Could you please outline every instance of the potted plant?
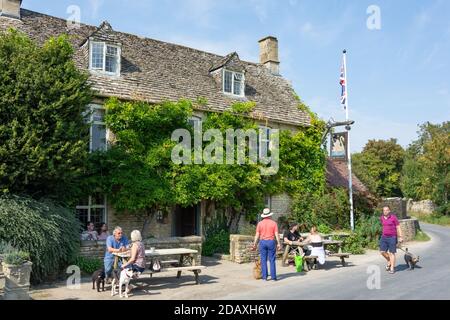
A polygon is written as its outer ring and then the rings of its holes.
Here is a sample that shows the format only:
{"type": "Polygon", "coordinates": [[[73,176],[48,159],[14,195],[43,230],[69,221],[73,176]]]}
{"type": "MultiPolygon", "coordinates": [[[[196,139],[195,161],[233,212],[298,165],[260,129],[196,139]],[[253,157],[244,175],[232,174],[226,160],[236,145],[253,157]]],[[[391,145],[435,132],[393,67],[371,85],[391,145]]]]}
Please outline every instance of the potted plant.
{"type": "Polygon", "coordinates": [[[5,285],[5,290],[4,300],[26,300],[30,299],[28,293],[30,286],[30,279],[32,268],[32,264],[29,260],[29,254],[25,252],[14,249],[7,252],[3,255],[3,271],[6,278],[5,285]]]}

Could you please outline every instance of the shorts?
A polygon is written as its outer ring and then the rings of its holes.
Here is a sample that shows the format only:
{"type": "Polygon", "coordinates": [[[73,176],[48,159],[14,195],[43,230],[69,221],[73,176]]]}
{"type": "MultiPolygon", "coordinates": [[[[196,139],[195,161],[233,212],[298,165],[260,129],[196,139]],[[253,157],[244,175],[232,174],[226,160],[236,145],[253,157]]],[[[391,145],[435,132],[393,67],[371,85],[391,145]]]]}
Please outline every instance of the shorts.
{"type": "Polygon", "coordinates": [[[387,237],[383,236],[380,241],[380,251],[383,252],[388,252],[393,254],[397,253],[397,237],[387,237]]]}

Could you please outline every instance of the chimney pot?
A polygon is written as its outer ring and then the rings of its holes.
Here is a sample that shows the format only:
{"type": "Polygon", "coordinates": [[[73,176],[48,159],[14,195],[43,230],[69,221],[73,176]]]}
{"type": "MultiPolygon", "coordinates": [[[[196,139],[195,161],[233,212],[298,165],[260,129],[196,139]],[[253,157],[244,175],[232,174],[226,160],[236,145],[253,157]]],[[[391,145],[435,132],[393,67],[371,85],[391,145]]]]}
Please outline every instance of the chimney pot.
{"type": "Polygon", "coordinates": [[[267,67],[274,75],[279,75],[279,67],[280,63],[278,53],[278,42],[277,37],[269,36],[264,38],[259,41],[260,49],[260,63],[267,67]]]}
{"type": "Polygon", "coordinates": [[[0,16],[4,16],[12,18],[19,19],[21,18],[20,12],[21,8],[22,0],[0,0],[0,16]]]}

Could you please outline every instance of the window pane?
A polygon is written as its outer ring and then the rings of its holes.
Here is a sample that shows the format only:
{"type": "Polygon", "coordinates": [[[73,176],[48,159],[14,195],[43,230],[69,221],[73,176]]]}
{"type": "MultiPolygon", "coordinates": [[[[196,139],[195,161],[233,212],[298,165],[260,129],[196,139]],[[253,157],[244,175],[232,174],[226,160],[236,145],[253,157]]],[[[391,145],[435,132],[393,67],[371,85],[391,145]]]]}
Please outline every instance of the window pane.
{"type": "Polygon", "coordinates": [[[226,71],[225,70],[224,79],[224,92],[228,93],[232,93],[232,72],[226,71]]]}
{"type": "Polygon", "coordinates": [[[116,56],[118,55],[118,49],[117,47],[107,46],[107,55],[111,55],[116,56]]]}
{"type": "Polygon", "coordinates": [[[104,48],[104,44],[100,43],[93,43],[92,46],[92,58],[91,56],[92,64],[92,68],[95,69],[103,69],[103,60],[104,48]]]}
{"type": "Polygon", "coordinates": [[[94,206],[104,206],[105,204],[105,197],[104,195],[100,193],[95,193],[91,198],[91,205],[94,206]]]}
{"type": "Polygon", "coordinates": [[[101,223],[105,221],[105,209],[101,208],[94,208],[96,209],[91,209],[91,215],[90,219],[92,223],[93,222],[96,228],[99,228],[101,223]]]}
{"type": "Polygon", "coordinates": [[[242,93],[242,81],[240,80],[236,80],[236,78],[234,82],[233,93],[236,95],[241,95],[242,93]]]}
{"type": "Polygon", "coordinates": [[[104,120],[105,110],[103,109],[98,109],[94,108],[93,113],[93,121],[98,122],[103,122],[104,120]]]}
{"type": "Polygon", "coordinates": [[[106,72],[116,73],[118,68],[118,58],[117,56],[113,56],[107,55],[106,58],[106,63],[105,68],[106,72]]]}
{"type": "Polygon", "coordinates": [[[106,151],[106,126],[104,125],[93,124],[91,132],[92,132],[91,140],[92,142],[92,146],[91,151],[98,151],[98,150],[102,151],[106,151]]]}
{"type": "Polygon", "coordinates": [[[78,206],[89,206],[89,198],[85,198],[81,199],[78,203],[78,206]]]}
{"type": "Polygon", "coordinates": [[[76,212],[77,217],[81,223],[82,232],[83,231],[86,229],[86,228],[88,220],[88,216],[89,210],[87,209],[77,209],[76,212]]]}

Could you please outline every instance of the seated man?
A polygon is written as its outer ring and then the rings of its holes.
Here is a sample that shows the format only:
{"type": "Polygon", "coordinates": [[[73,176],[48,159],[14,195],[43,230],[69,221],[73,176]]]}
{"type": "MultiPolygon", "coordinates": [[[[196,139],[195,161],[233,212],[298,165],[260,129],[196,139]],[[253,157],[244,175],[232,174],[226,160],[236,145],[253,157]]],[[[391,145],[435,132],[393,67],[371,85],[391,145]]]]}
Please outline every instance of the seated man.
{"type": "MultiPolygon", "coordinates": [[[[293,245],[293,242],[301,242],[305,239],[303,239],[298,231],[299,225],[296,223],[294,223],[290,225],[290,227],[289,231],[284,234],[284,242],[285,244],[289,244],[291,246],[289,252],[289,254],[296,252],[300,255],[304,255],[301,247],[293,245]]],[[[291,260],[290,263],[292,262],[291,260]]]]}
{"type": "MultiPolygon", "coordinates": [[[[104,259],[104,263],[106,278],[110,280],[113,270],[115,257],[114,253],[126,252],[129,244],[128,239],[123,235],[123,231],[120,227],[116,227],[114,231],[112,236],[109,236],[106,241],[106,250],[104,259]]],[[[118,267],[122,267],[120,261],[118,267]]]]}
{"type": "Polygon", "coordinates": [[[94,223],[89,221],[88,223],[87,221],[87,230],[83,232],[81,236],[81,240],[86,241],[97,241],[99,237],[97,231],[95,231],[95,227],[94,223]]]}

